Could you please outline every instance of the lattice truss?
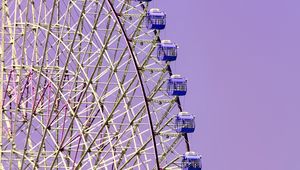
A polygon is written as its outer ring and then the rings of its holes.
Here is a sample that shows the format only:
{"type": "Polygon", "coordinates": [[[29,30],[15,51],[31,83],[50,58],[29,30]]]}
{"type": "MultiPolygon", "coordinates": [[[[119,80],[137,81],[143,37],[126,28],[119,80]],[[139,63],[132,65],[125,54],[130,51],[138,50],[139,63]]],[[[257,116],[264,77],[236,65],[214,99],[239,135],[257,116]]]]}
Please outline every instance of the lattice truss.
{"type": "Polygon", "coordinates": [[[155,47],[159,33],[145,29],[144,18],[148,9],[147,4],[124,0],[55,0],[51,1],[41,0],[1,0],[1,44],[0,55],[1,59],[0,88],[0,121],[0,137],[1,152],[0,157],[1,169],[151,169],[157,169],[155,160],[159,160],[159,167],[179,168],[180,155],[186,151],[186,141],[183,135],[176,133],[174,129],[174,117],[179,111],[175,97],[168,96],[166,92],[166,81],[169,77],[168,64],[157,60],[155,47]],[[124,38],[123,27],[129,39],[124,38]],[[127,41],[130,45],[134,55],[132,56],[127,41]],[[116,12],[112,11],[112,5],[116,12]]]}

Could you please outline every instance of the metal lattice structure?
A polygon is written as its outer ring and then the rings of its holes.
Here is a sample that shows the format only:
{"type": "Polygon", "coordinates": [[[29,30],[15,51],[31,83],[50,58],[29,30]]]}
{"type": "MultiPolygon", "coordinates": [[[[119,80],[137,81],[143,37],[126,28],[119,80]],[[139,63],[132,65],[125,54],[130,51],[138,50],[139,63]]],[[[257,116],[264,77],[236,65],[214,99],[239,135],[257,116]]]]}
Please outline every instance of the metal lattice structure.
{"type": "Polygon", "coordinates": [[[0,90],[0,142],[1,152],[0,157],[1,169],[149,169],[168,168],[173,169],[180,168],[180,161],[183,153],[190,150],[187,134],[177,133],[174,129],[174,116],[182,110],[178,96],[168,96],[166,89],[166,82],[172,73],[169,63],[158,61],[155,55],[156,43],[160,41],[159,31],[146,29],[144,22],[149,3],[125,0],[1,0],[1,7],[0,90]]]}

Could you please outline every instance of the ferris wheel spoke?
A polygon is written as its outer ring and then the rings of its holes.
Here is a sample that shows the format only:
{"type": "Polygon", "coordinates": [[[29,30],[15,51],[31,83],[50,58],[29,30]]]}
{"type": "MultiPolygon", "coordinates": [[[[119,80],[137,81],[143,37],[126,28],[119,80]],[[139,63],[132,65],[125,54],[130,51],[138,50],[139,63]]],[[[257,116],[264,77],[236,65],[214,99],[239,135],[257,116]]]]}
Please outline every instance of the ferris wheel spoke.
{"type": "Polygon", "coordinates": [[[133,160],[131,159],[134,159],[136,155],[138,155],[140,151],[144,150],[147,145],[151,142],[152,138],[149,138],[144,144],[144,145],[139,148],[138,149],[137,151],[130,155],[133,155],[128,159],[126,159],[128,160],[124,162],[124,164],[119,168],[122,169],[128,164],[133,160]]]}
{"type": "MultiPolygon", "coordinates": [[[[125,131],[123,133],[122,133],[121,129],[118,129],[117,133],[122,135],[120,136],[118,136],[118,138],[114,145],[111,147],[113,148],[117,145],[115,144],[119,144],[117,143],[119,139],[120,140],[125,133],[126,130],[127,131],[130,126],[131,123],[129,123],[126,129],[125,127],[125,131]]],[[[124,120],[126,114],[124,114],[124,118],[123,118],[121,123],[123,124],[124,120]]],[[[131,122],[135,120],[135,118],[133,118],[131,122]]],[[[130,114],[131,113],[130,109],[129,112],[130,114]]],[[[129,111],[127,111],[125,111],[127,112],[123,112],[126,113],[129,111]]],[[[127,91],[126,89],[125,93],[127,91]]],[[[136,116],[138,115],[137,113],[136,116]]],[[[127,115],[128,117],[128,114],[127,115]]]]}
{"type": "MultiPolygon", "coordinates": [[[[114,111],[113,112],[114,108],[111,112],[113,113],[114,111]]],[[[121,97],[121,99],[122,99],[122,98],[121,97]]],[[[120,101],[121,101],[121,100],[120,99],[120,101]]],[[[115,106],[115,108],[116,108],[116,107],[115,106]]],[[[96,138],[95,137],[95,139],[96,139],[96,138]]],[[[111,148],[112,148],[112,147],[111,146],[111,148]]]]}
{"type": "MultiPolygon", "coordinates": [[[[29,123],[28,134],[26,138],[26,142],[25,142],[23,155],[25,155],[26,155],[27,145],[29,137],[32,121],[34,115],[31,115],[30,121],[29,123]]],[[[39,85],[41,78],[41,73],[42,67],[41,67],[39,72],[39,76],[35,95],[34,99],[35,98],[33,106],[34,109],[35,106],[35,102],[37,98],[37,93],[39,86],[39,85]]],[[[48,27],[48,33],[49,31],[50,32],[52,20],[53,19],[54,9],[56,1],[53,4],[52,12],[49,26],[48,27]]],[[[44,49],[44,53],[42,61],[42,65],[44,65],[45,54],[47,46],[48,43],[47,42],[44,49]]],[[[21,161],[21,170],[23,167],[25,157],[23,156],[22,160],[21,161]]],[[[50,38],[49,37],[49,32],[48,34],[46,39],[50,38]]]]}
{"type": "MultiPolygon", "coordinates": [[[[33,170],[37,166],[40,153],[41,153],[42,147],[46,136],[47,130],[45,130],[45,132],[43,134],[41,146],[37,154],[37,155],[34,165],[33,170]]],[[[63,78],[65,74],[66,70],[66,66],[68,65],[65,65],[61,78],[61,79],[58,86],[58,90],[55,95],[54,102],[55,103],[57,101],[59,92],[62,84],[63,82],[63,78]]],[[[77,28],[75,33],[73,41],[74,39],[75,41],[76,34],[79,32],[77,32],[79,28],[79,27],[82,17],[79,18],[79,19],[77,28]]],[[[68,63],[70,59],[71,54],[71,50],[68,54],[68,56],[66,60],[66,63],[68,63]]],[[[53,4],[52,15],[51,14],[52,18],[51,16],[52,19],[54,14],[54,9],[56,2],[56,0],[53,4]]],[[[54,108],[53,106],[49,115],[49,117],[52,117],[52,113],[53,113],[54,108]]],[[[84,11],[85,5],[84,3],[83,8],[81,12],[81,16],[82,16],[84,11]]],[[[74,45],[74,40],[71,45],[71,49],[72,49],[74,45]]],[[[48,35],[50,34],[46,34],[48,35]]],[[[46,36],[48,37],[50,36],[46,36]]],[[[47,40],[46,42],[48,42],[47,40]]],[[[86,4],[86,1],[85,2],[86,4]]],[[[49,29],[50,31],[50,28],[49,29]]]]}

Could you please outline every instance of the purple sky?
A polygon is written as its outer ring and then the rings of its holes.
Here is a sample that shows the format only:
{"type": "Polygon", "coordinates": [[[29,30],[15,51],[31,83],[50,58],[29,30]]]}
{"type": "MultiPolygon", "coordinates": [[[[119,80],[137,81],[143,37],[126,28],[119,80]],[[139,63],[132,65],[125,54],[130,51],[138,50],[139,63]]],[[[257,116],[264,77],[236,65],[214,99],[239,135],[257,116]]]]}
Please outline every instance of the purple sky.
{"type": "Polygon", "coordinates": [[[178,43],[180,47],[178,60],[173,65],[174,72],[186,76],[189,80],[189,88],[188,95],[182,99],[184,108],[197,116],[197,131],[191,137],[192,148],[203,155],[204,170],[300,170],[300,78],[300,0],[190,0],[186,1],[180,0],[154,0],[151,5],[158,7],[167,12],[168,22],[166,29],[161,34],[163,38],[170,39],[178,43]]]}

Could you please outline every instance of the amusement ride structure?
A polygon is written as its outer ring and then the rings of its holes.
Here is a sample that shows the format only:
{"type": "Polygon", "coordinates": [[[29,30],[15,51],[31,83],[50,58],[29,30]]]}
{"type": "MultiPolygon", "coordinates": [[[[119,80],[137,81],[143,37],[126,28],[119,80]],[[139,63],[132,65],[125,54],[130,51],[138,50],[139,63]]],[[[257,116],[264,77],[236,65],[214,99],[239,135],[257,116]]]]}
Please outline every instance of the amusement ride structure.
{"type": "Polygon", "coordinates": [[[1,11],[0,81],[0,169],[94,169],[170,169],[201,170],[201,156],[191,150],[187,134],[193,133],[195,129],[195,116],[183,110],[179,97],[187,94],[187,80],[179,75],[173,75],[170,64],[177,59],[177,45],[169,40],[161,40],[159,35],[166,25],[166,14],[158,9],[149,7],[150,0],[1,0],[1,11]]]}

